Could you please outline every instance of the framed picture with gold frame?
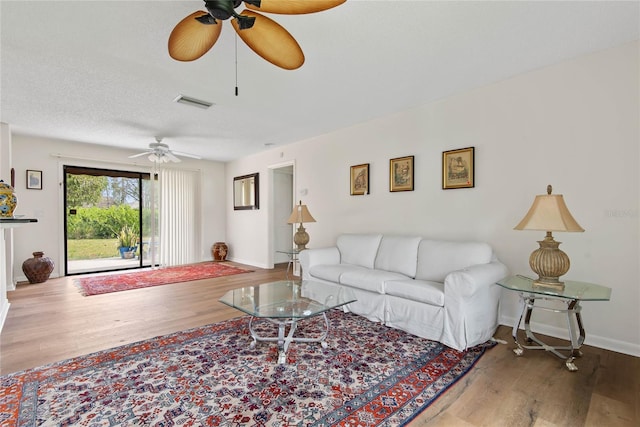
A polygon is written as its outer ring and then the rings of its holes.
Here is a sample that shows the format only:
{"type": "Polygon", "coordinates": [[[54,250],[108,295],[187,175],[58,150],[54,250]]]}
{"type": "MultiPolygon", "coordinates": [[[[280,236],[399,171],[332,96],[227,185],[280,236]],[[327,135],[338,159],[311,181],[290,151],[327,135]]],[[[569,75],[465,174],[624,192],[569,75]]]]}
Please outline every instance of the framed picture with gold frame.
{"type": "Polygon", "coordinates": [[[475,186],[474,173],[475,169],[474,160],[474,146],[460,149],[444,151],[442,157],[442,189],[472,188],[475,186]]]}
{"type": "Polygon", "coordinates": [[[369,163],[364,164],[356,165],[350,167],[350,195],[364,195],[369,194],[369,163]]]}
{"type": "Polygon", "coordinates": [[[390,159],[390,192],[407,191],[414,191],[414,156],[406,156],[404,157],[390,159]]]}

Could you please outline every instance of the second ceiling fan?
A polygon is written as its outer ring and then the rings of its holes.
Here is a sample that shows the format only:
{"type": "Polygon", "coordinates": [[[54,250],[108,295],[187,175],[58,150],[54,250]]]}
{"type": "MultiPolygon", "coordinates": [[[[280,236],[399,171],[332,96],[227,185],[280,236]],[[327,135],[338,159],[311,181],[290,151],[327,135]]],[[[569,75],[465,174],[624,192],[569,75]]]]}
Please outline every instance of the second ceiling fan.
{"type": "Polygon", "coordinates": [[[290,70],[298,68],[304,63],[304,55],[298,43],[288,31],[274,21],[258,12],[282,14],[302,14],[313,13],[329,9],[344,3],[345,0],[205,0],[206,11],[198,11],[191,14],[178,23],[170,35],[168,45],[170,57],[180,61],[192,61],[199,58],[212,48],[221,33],[222,21],[232,18],[231,23],[238,35],[253,51],[266,60],[279,67],[290,70]],[[235,11],[243,2],[247,8],[240,13],[235,11]]]}
{"type": "Polygon", "coordinates": [[[162,138],[156,136],[156,143],[149,143],[149,148],[143,152],[129,156],[129,158],[135,158],[147,155],[149,160],[155,163],[178,162],[182,162],[177,156],[181,156],[196,159],[201,159],[201,157],[199,156],[187,153],[170,150],[168,145],[162,142],[162,138]]]}

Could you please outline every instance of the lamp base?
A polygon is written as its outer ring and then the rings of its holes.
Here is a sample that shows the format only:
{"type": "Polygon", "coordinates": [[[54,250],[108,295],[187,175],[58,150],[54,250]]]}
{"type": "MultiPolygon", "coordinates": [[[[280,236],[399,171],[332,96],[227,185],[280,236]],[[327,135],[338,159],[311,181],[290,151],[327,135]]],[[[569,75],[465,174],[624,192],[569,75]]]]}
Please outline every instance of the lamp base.
{"type": "Polygon", "coordinates": [[[545,239],[537,243],[541,246],[530,255],[529,263],[532,270],[539,275],[538,279],[533,282],[534,286],[549,288],[556,290],[564,290],[564,283],[558,280],[560,276],[564,275],[569,270],[570,264],[570,260],[566,253],[558,248],[560,242],[554,240],[551,232],[547,232],[545,239]]]}
{"type": "Polygon", "coordinates": [[[297,250],[300,251],[304,250],[310,239],[308,234],[302,224],[301,223],[297,231],[294,236],[294,242],[297,246],[297,250]]]}

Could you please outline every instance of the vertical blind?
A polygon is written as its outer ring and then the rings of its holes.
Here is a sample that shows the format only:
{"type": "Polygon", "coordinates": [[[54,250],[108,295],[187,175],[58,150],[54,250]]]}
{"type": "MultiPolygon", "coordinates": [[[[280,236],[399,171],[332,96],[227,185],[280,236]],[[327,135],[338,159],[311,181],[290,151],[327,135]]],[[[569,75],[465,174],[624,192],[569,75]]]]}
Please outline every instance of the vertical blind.
{"type": "Polygon", "coordinates": [[[160,265],[165,266],[179,265],[197,262],[200,243],[200,213],[200,172],[171,169],[161,169],[159,173],[160,194],[159,207],[160,254],[159,259],[160,265]]]}

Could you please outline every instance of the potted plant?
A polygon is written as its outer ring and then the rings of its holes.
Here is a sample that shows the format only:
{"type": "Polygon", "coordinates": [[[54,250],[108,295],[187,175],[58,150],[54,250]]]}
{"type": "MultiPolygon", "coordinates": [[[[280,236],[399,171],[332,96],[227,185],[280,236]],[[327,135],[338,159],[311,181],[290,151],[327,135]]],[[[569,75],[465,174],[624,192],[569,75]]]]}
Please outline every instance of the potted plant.
{"type": "Polygon", "coordinates": [[[137,249],[138,237],[132,227],[125,225],[120,231],[117,236],[118,242],[118,247],[120,254],[122,258],[133,258],[137,249]]]}

